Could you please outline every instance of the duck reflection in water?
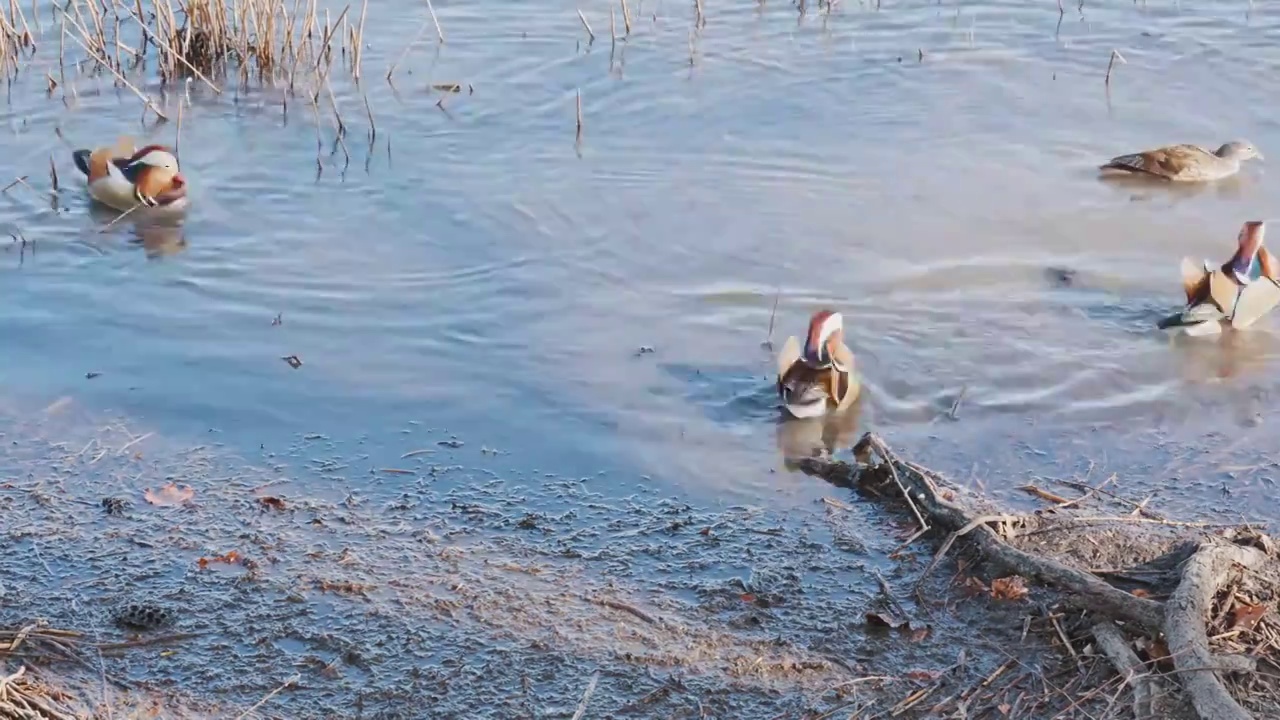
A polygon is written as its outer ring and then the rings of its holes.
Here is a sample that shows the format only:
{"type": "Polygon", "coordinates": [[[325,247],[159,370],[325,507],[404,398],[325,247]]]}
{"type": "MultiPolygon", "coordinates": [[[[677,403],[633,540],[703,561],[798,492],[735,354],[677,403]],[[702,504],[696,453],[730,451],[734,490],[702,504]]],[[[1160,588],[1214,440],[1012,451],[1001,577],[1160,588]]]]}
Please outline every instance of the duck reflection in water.
{"type": "Polygon", "coordinates": [[[777,391],[784,411],[777,432],[779,449],[790,467],[789,459],[813,456],[824,450],[829,453],[856,430],[858,413],[853,409],[860,395],[861,387],[853,353],[844,342],[843,319],[840,313],[825,309],[812,314],[803,344],[794,336],[788,337],[777,356],[777,391]]]}
{"type": "MultiPolygon", "coordinates": [[[[132,230],[130,242],[143,248],[147,258],[155,259],[176,254],[187,248],[184,224],[181,219],[144,216],[139,212],[135,212],[116,223],[117,228],[128,222],[132,230]],[[140,216],[136,221],[130,222],[134,215],[140,216]]],[[[120,213],[109,208],[97,204],[90,206],[90,216],[104,226],[120,217],[120,213]]]]}

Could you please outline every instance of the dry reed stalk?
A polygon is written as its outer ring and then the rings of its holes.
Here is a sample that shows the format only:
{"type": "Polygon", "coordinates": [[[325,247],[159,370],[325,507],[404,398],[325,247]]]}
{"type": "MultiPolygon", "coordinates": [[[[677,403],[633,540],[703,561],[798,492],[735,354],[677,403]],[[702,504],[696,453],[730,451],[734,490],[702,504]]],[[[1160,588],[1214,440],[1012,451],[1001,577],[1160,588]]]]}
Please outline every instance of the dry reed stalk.
{"type": "Polygon", "coordinates": [[[429,21],[424,21],[408,44],[407,44],[395,61],[390,67],[385,76],[389,84],[395,70],[408,54],[412,47],[421,37],[425,32],[429,21]]]}
{"type": "Polygon", "coordinates": [[[589,37],[588,41],[590,45],[594,42],[595,36],[593,31],[590,25],[582,11],[578,8],[577,14],[585,30],[587,31],[589,37]]]}
{"type": "Polygon", "coordinates": [[[576,139],[580,142],[583,132],[583,124],[582,101],[580,88],[576,92],[576,139]]]}
{"type": "Polygon", "coordinates": [[[183,54],[175,52],[172,47],[156,34],[152,33],[140,16],[134,14],[133,10],[126,7],[126,11],[130,13],[131,17],[150,35],[152,40],[158,44],[171,57],[180,61],[217,94],[221,94],[222,90],[189,62],[183,54]]]}
{"type": "MultiPolygon", "coordinates": [[[[336,28],[332,26],[329,20],[329,13],[326,8],[326,14],[325,33],[323,34],[317,59],[314,69],[315,73],[319,73],[321,64],[327,59],[331,62],[332,55],[330,45],[333,33],[336,28]]],[[[339,21],[346,15],[350,7],[349,3],[344,9],[339,17],[339,21]]]]}
{"type": "Polygon", "coordinates": [[[611,45],[611,51],[616,45],[617,36],[616,31],[615,11],[611,5],[610,10],[610,23],[611,45]]]}
{"type": "MultiPolygon", "coordinates": [[[[103,66],[110,70],[118,80],[131,90],[144,102],[145,106],[157,115],[160,119],[168,120],[167,116],[155,104],[150,97],[140,91],[118,71],[110,66],[109,61],[93,50],[82,39],[73,37],[82,47],[86,51],[103,66]]],[[[72,18],[64,13],[63,17],[72,22],[83,34],[88,35],[87,31],[72,18]]]]}
{"type": "Polygon", "coordinates": [[[97,231],[101,234],[106,232],[123,219],[128,216],[137,209],[144,207],[141,203],[135,205],[113,219],[97,231]]]}
{"type": "Polygon", "coordinates": [[[631,33],[631,21],[628,6],[626,0],[620,0],[624,24],[625,37],[629,37],[631,33]]]}
{"type": "Polygon", "coordinates": [[[1110,79],[1112,71],[1117,59],[1119,60],[1121,64],[1127,64],[1127,62],[1121,54],[1117,50],[1113,49],[1110,58],[1105,76],[1105,85],[1109,90],[1110,79]]]}
{"type": "Polygon", "coordinates": [[[353,40],[353,67],[352,71],[355,80],[359,81],[363,54],[363,34],[365,26],[367,12],[368,0],[364,0],[362,7],[360,18],[353,40]]]}
{"type": "Polygon", "coordinates": [[[695,8],[695,27],[705,27],[705,16],[704,14],[702,0],[694,0],[695,8]]]}
{"type": "Polygon", "coordinates": [[[370,125],[370,146],[372,147],[376,139],[376,125],[366,93],[363,98],[363,99],[370,125]]]}
{"type": "Polygon", "coordinates": [[[180,164],[180,145],[181,137],[184,99],[179,96],[178,101],[174,147],[174,155],[180,164]]]}
{"type": "Polygon", "coordinates": [[[443,44],[446,41],[432,4],[431,0],[427,0],[427,4],[430,16],[435,26],[439,42],[443,44]]]}

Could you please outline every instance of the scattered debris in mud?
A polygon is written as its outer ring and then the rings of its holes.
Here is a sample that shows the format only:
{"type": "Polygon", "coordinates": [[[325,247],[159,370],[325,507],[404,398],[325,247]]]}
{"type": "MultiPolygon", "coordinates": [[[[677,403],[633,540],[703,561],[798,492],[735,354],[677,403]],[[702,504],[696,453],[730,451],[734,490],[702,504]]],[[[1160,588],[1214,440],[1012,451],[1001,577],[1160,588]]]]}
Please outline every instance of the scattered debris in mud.
{"type": "MultiPolygon", "coordinates": [[[[1021,488],[1054,505],[1027,515],[1007,515],[927,469],[897,457],[878,437],[867,433],[853,449],[858,465],[819,459],[804,460],[803,468],[838,485],[902,503],[921,528],[918,536],[940,530],[948,533],[918,582],[923,581],[959,539],[965,538],[971,551],[956,578],[971,565],[994,575],[988,584],[974,574],[962,581],[964,587],[1013,603],[1031,599],[1040,609],[1041,628],[1047,620],[1062,649],[1060,668],[1049,676],[1012,656],[1007,665],[1021,667],[1026,683],[981,683],[986,691],[938,679],[923,695],[956,692],[933,704],[927,717],[971,717],[992,706],[1003,717],[1253,718],[1280,716],[1280,624],[1267,612],[1280,598],[1280,565],[1274,543],[1255,526],[1171,521],[1156,514],[1145,505],[1104,489],[1111,477],[1070,500],[1028,485],[1021,488]],[[1084,506],[1104,503],[1121,508],[1100,515],[1084,506]]],[[[1023,637],[1037,621],[1030,614],[1025,619],[1023,637]]],[[[917,599],[924,608],[932,604],[917,587],[917,599]]]]}
{"type": "Polygon", "coordinates": [[[146,701],[164,708],[156,717],[268,717],[404,717],[403,708],[430,705],[436,717],[518,716],[571,717],[582,703],[590,716],[724,718],[1125,717],[1148,705],[1169,718],[1194,717],[1183,699],[1207,697],[1186,678],[1201,677],[1256,717],[1274,716],[1277,696],[1269,664],[1280,644],[1269,542],[1258,533],[1175,523],[1107,488],[1091,487],[1035,514],[1007,516],[866,438],[855,455],[875,466],[806,459],[806,470],[889,503],[834,497],[789,512],[746,506],[701,509],[643,486],[634,495],[602,493],[581,478],[442,464],[419,437],[399,451],[406,474],[379,475],[376,460],[316,433],[255,468],[215,447],[175,448],[159,436],[135,434],[119,423],[70,421],[75,412],[63,401],[44,413],[4,413],[6,442],[0,450],[0,499],[10,551],[0,559],[0,627],[14,627],[3,673],[55,673],[70,707],[146,701]],[[1220,557],[1252,565],[1244,576],[1213,558],[1202,571],[1206,583],[1186,588],[1193,558],[1220,557]],[[1222,677],[1192,670],[1196,662],[1230,665],[1222,677]],[[1204,610],[1200,616],[1168,611],[1173,602],[1204,610]],[[906,489],[915,508],[898,513],[906,489]]]}
{"type": "MultiPolygon", "coordinates": [[[[74,406],[62,401],[45,413],[9,413],[2,408],[6,441],[0,449],[0,494],[10,552],[0,559],[0,627],[70,628],[77,638],[57,641],[73,652],[9,653],[5,673],[27,664],[79,684],[85,704],[100,704],[102,676],[122,698],[158,697],[184,712],[157,717],[202,717],[192,708],[223,707],[211,717],[234,717],[275,692],[252,716],[404,718],[404,708],[430,705],[434,717],[522,716],[570,717],[594,681],[587,705],[592,717],[846,717],[870,708],[888,709],[938,682],[977,683],[998,670],[1019,638],[1027,604],[970,598],[940,574],[922,592],[952,605],[945,615],[909,605],[910,528],[881,532],[894,516],[876,505],[835,499],[785,512],[746,506],[707,510],[661,495],[647,484],[634,494],[602,494],[582,478],[445,465],[432,453],[413,454],[423,438],[406,439],[402,463],[413,474],[378,476],[376,461],[316,433],[255,468],[215,447],[180,448],[97,418],[76,421],[74,406]],[[867,613],[878,613],[895,627],[869,627],[867,613]],[[903,568],[887,559],[897,549],[903,568]]],[[[1018,645],[1018,660],[1031,666],[1042,653],[1056,657],[1043,632],[1018,645]]],[[[936,698],[923,696],[899,717],[912,717],[936,698]]]]}

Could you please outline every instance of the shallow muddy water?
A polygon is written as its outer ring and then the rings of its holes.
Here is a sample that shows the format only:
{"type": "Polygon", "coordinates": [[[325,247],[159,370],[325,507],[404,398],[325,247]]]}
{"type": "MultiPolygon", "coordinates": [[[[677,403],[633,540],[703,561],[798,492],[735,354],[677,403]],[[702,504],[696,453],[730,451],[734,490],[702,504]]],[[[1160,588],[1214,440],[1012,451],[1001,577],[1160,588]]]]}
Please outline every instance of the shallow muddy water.
{"type": "MultiPolygon", "coordinates": [[[[777,292],[775,343],[801,331],[809,313],[825,305],[842,311],[868,390],[841,443],[870,428],[956,479],[1023,502],[1011,489],[1032,477],[1116,473],[1135,495],[1156,492],[1168,515],[1274,516],[1271,461],[1280,325],[1269,317],[1253,332],[1221,341],[1172,340],[1153,325],[1180,302],[1179,258],[1226,259],[1242,220],[1271,217],[1279,188],[1267,160],[1248,164],[1239,179],[1195,192],[1099,182],[1092,168],[1114,154],[1177,141],[1213,146],[1240,136],[1280,158],[1280,127],[1270,109],[1280,82],[1280,8],[1241,2],[1077,4],[980,2],[810,5],[704,2],[706,26],[693,33],[693,3],[635,2],[631,37],[610,49],[608,3],[435,3],[447,43],[437,47],[430,27],[400,61],[393,88],[382,77],[429,17],[424,9],[370,1],[362,87],[333,76],[351,161],[331,152],[333,121],[323,116],[317,178],[317,122],[305,103],[269,89],[211,91],[194,81],[182,125],[181,160],[196,202],[181,232],[135,231],[127,221],[102,234],[55,126],[76,146],[108,142],[123,133],[173,142],[173,123],[150,134],[138,125],[138,98],[104,80],[77,79],[76,94],[45,96],[57,33],[44,6],[43,49],[9,88],[0,156],[41,190],[51,154],[65,186],[58,211],[20,185],[0,196],[0,221],[32,242],[0,252],[0,382],[19,407],[42,407],[60,396],[181,445],[206,444],[274,466],[306,496],[340,502],[354,491],[382,504],[416,491],[430,460],[431,504],[499,482],[529,487],[527,513],[584,513],[582,497],[540,490],[546,477],[573,478],[605,507],[645,493],[707,513],[766,507],[785,528],[819,521],[829,488],[786,468],[778,447],[807,449],[821,429],[776,425],[766,338],[777,292]],[[1107,90],[1103,80],[1112,48],[1124,54],[1107,90]],[[581,90],[584,130],[575,142],[575,91],[581,90]],[[589,47],[576,10],[580,7],[598,36],[589,47]],[[465,89],[444,99],[431,84],[457,82],[465,89]]],[[[650,579],[641,564],[626,571],[593,564],[589,582],[650,579]]],[[[864,567],[842,567],[833,582],[873,595],[864,567]]]]}

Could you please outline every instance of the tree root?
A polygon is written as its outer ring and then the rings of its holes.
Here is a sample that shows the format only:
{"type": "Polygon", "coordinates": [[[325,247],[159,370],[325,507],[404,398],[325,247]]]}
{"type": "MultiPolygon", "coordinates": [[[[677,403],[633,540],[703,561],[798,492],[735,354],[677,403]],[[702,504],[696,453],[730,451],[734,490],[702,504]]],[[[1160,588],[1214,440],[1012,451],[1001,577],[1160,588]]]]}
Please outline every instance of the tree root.
{"type": "MultiPolygon", "coordinates": [[[[1076,606],[1099,615],[1090,628],[1100,648],[1133,692],[1133,713],[1140,718],[1155,718],[1154,699],[1164,695],[1164,681],[1147,671],[1124,637],[1117,622],[1134,632],[1165,639],[1176,671],[1174,675],[1201,720],[1252,720],[1253,716],[1232,697],[1219,674],[1225,672],[1252,672],[1255,660],[1246,656],[1214,656],[1210,650],[1206,624],[1214,598],[1235,575],[1235,565],[1254,570],[1269,560],[1269,552],[1215,538],[1202,538],[1181,569],[1179,582],[1171,597],[1162,603],[1124,591],[1088,572],[1011,545],[1005,538],[1015,535],[1019,521],[1034,525],[1039,518],[971,513],[952,501],[954,491],[940,488],[941,478],[925,468],[898,458],[879,437],[867,432],[854,447],[854,454],[863,464],[853,465],[837,461],[810,458],[799,462],[801,468],[842,487],[903,492],[916,520],[950,533],[929,567],[930,571],[957,539],[966,538],[987,562],[1002,570],[1067,592],[1076,606]],[[872,465],[872,453],[881,459],[872,465]],[[997,522],[1003,534],[990,524],[997,522]]],[[[1253,543],[1269,549],[1269,540],[1254,533],[1253,543]]]]}

